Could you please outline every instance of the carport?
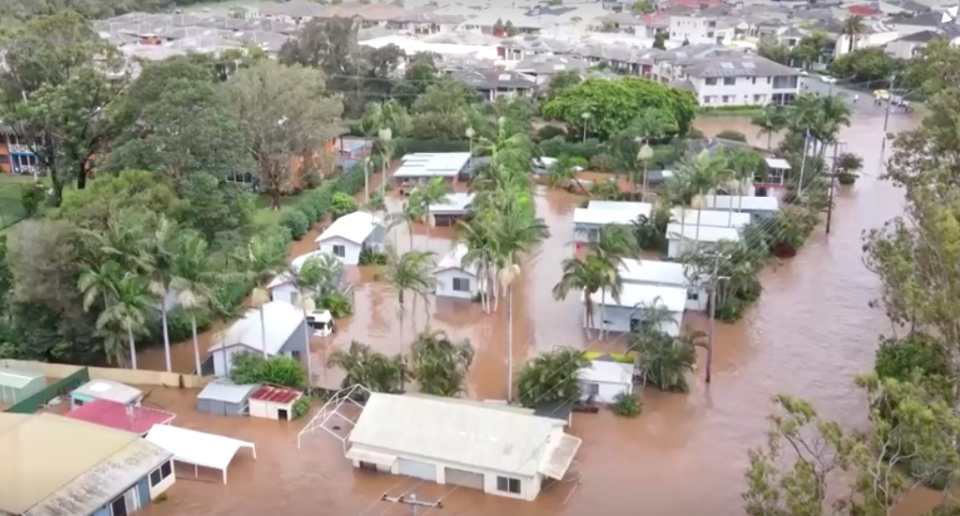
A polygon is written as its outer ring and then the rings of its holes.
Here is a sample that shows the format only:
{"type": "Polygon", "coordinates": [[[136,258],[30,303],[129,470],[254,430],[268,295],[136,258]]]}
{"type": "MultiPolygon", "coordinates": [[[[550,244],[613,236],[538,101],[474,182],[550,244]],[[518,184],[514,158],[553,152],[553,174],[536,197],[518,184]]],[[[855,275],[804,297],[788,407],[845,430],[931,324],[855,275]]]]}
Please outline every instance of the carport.
{"type": "Polygon", "coordinates": [[[222,471],[223,483],[227,484],[227,469],[234,456],[241,447],[247,447],[251,449],[254,459],[256,459],[256,449],[253,443],[217,435],[166,425],[157,425],[152,428],[146,437],[147,440],[173,453],[175,461],[187,464],[194,465],[196,477],[199,472],[199,466],[222,471]]]}
{"type": "Polygon", "coordinates": [[[234,417],[247,415],[249,399],[252,392],[260,386],[256,384],[241,385],[220,381],[214,381],[207,385],[197,396],[197,411],[222,416],[234,417]]]}

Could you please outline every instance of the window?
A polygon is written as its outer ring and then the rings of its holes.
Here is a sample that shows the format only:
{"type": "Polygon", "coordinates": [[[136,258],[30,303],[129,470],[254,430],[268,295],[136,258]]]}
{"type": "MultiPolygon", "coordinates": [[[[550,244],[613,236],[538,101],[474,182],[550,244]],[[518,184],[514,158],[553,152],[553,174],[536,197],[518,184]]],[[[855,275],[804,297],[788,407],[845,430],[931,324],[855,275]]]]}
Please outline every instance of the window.
{"type": "Polygon", "coordinates": [[[695,289],[688,289],[687,294],[687,300],[696,301],[700,300],[699,299],[699,292],[695,289]]]}
{"type": "Polygon", "coordinates": [[[77,408],[78,407],[85,405],[83,401],[78,399],[74,399],[74,404],[77,408]]]}
{"type": "Polygon", "coordinates": [[[716,100],[716,96],[705,96],[704,99],[704,104],[711,104],[715,102],[716,100]]]}
{"type": "Polygon", "coordinates": [[[766,100],[766,96],[761,94],[755,94],[753,97],[754,103],[761,104],[759,103],[764,103],[766,100]]]}
{"type": "Polygon", "coordinates": [[[766,79],[767,79],[767,84],[770,84],[771,82],[771,77],[768,76],[766,79]]]}
{"type": "Polygon", "coordinates": [[[756,82],[756,77],[753,77],[752,80],[752,84],[754,84],[755,86],[756,82]]]}
{"type": "Polygon", "coordinates": [[[291,357],[295,360],[299,362],[301,357],[301,355],[299,351],[293,350],[295,351],[291,351],[291,357]]]}
{"type": "Polygon", "coordinates": [[[453,291],[460,292],[470,292],[470,280],[467,278],[453,278],[453,291]]]}
{"type": "Polygon", "coordinates": [[[150,475],[150,483],[151,487],[155,487],[172,474],[172,469],[171,462],[167,461],[154,471],[150,475]]]}
{"type": "Polygon", "coordinates": [[[333,248],[333,254],[338,257],[342,258],[345,257],[345,246],[341,245],[334,245],[333,248]]]}
{"type": "Polygon", "coordinates": [[[736,83],[736,78],[734,77],[728,77],[723,79],[723,84],[728,86],[731,85],[735,85],[736,83]]]}
{"type": "Polygon", "coordinates": [[[709,78],[705,79],[705,84],[709,86],[712,86],[717,84],[717,79],[715,78],[709,78]]]}
{"type": "Polygon", "coordinates": [[[595,396],[599,395],[599,383],[587,382],[583,384],[583,394],[590,396],[595,396]]]}
{"type": "Polygon", "coordinates": [[[714,36],[714,32],[710,31],[712,32],[708,32],[707,35],[708,38],[713,38],[714,36]]]}
{"type": "Polygon", "coordinates": [[[299,300],[299,293],[297,292],[293,292],[291,293],[290,294],[290,304],[294,305],[295,306],[298,304],[299,300]]]}
{"type": "Polygon", "coordinates": [[[725,104],[732,103],[735,99],[735,97],[731,95],[726,95],[722,96],[722,103],[725,104]]]}
{"type": "Polygon", "coordinates": [[[498,476],[497,479],[497,491],[517,494],[521,494],[521,483],[519,479],[510,477],[498,476]]]}

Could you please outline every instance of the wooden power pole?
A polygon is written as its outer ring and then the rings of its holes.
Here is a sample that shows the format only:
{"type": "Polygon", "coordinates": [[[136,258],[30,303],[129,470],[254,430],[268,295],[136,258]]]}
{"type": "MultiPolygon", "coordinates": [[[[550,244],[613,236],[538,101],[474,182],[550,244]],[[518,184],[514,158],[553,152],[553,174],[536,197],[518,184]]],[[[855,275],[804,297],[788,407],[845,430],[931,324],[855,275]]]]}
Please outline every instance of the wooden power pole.
{"type": "Polygon", "coordinates": [[[443,507],[442,501],[434,501],[432,502],[417,500],[416,495],[412,494],[408,497],[404,496],[396,497],[391,497],[386,494],[383,494],[381,500],[387,502],[405,504],[409,506],[413,516],[418,516],[418,511],[420,507],[426,507],[431,509],[436,508],[442,509],[443,507]]]}

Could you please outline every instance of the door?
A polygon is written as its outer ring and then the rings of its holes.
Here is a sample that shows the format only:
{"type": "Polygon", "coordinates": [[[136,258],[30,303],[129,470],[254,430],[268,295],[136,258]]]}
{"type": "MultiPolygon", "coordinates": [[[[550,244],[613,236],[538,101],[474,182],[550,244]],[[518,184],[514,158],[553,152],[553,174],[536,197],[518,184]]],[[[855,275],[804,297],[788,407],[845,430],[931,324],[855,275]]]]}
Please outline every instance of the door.
{"type": "Polygon", "coordinates": [[[436,481],[436,466],[431,464],[405,459],[398,459],[398,474],[408,476],[425,480],[436,481]]]}
{"type": "Polygon", "coordinates": [[[289,419],[288,412],[286,409],[278,409],[278,419],[281,420],[287,420],[289,419]]]}
{"type": "Polygon", "coordinates": [[[457,486],[481,490],[484,490],[484,478],[483,474],[447,467],[445,470],[445,481],[446,485],[457,486]]]}

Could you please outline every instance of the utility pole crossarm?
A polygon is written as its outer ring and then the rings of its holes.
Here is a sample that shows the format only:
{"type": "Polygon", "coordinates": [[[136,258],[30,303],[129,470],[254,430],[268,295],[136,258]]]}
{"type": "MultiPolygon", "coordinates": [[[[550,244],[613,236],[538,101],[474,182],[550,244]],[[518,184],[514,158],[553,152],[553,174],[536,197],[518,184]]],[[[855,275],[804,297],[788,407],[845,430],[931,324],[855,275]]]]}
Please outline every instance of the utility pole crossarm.
{"type": "Polygon", "coordinates": [[[429,509],[443,509],[443,505],[441,500],[433,501],[426,501],[418,500],[415,494],[408,496],[391,497],[384,493],[381,498],[381,500],[387,502],[404,504],[409,506],[414,516],[417,516],[419,507],[425,507],[429,509]]]}

